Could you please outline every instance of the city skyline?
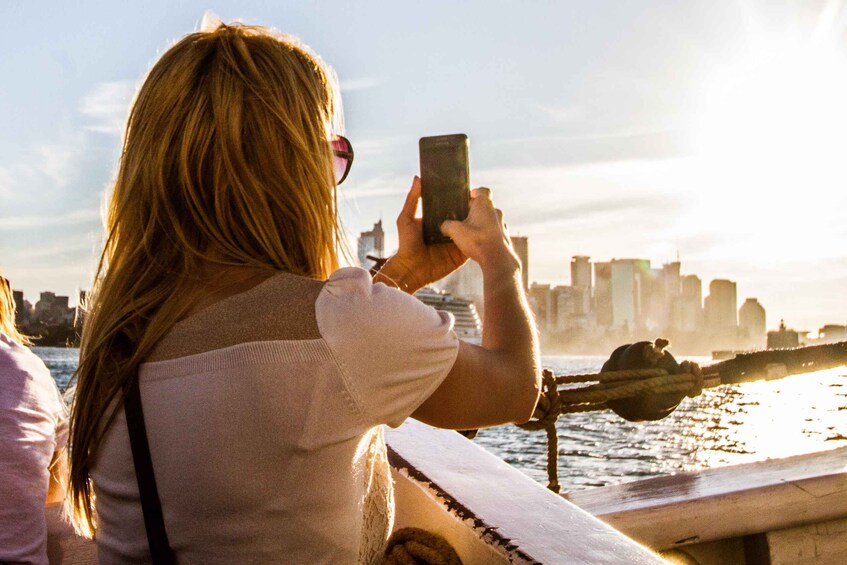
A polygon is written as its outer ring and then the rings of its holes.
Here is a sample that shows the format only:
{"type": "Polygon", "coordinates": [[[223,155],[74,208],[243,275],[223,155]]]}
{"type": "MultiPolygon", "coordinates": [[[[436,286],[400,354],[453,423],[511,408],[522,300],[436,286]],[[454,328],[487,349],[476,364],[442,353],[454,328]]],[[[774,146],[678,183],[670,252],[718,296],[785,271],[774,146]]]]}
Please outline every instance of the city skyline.
{"type": "MultiPolygon", "coordinates": [[[[355,256],[355,236],[381,217],[391,226],[417,169],[417,139],[422,136],[462,131],[471,139],[471,184],[490,186],[512,232],[534,241],[529,280],[557,284],[567,281],[568,256],[649,257],[661,264],[679,259],[706,281],[724,277],[737,281],[739,296],[754,296],[797,328],[810,329],[847,319],[847,232],[841,211],[847,207],[847,170],[841,164],[847,124],[847,8],[844,1],[721,0],[705,5],[692,0],[669,4],[655,0],[626,4],[610,1],[515,4],[494,2],[430,2],[412,18],[407,4],[355,5],[334,0],[317,5],[217,2],[213,7],[222,18],[271,25],[301,38],[337,69],[356,160],[339,194],[340,212],[355,256]]],[[[175,5],[158,0],[141,6],[95,1],[79,6],[18,3],[0,5],[0,17],[17,23],[0,37],[0,73],[9,78],[0,96],[0,270],[30,296],[48,288],[72,297],[78,288],[89,288],[102,242],[100,210],[119,155],[121,130],[134,92],[152,62],[176,39],[195,28],[208,5],[193,0],[175,5]]],[[[384,242],[386,251],[396,248],[396,233],[389,227],[384,242]]]]}

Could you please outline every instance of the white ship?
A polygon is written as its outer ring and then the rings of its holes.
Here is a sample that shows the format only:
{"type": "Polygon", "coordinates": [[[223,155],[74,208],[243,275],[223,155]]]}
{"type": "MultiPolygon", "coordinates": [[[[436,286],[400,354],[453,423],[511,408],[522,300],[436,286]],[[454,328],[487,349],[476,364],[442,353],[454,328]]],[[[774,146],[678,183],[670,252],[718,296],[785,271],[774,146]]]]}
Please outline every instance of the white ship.
{"type": "Polygon", "coordinates": [[[443,311],[452,314],[455,320],[454,328],[458,337],[464,341],[477,344],[481,343],[481,322],[475,306],[472,301],[454,296],[447,292],[435,290],[429,286],[415,293],[416,298],[439,311],[443,311]]]}

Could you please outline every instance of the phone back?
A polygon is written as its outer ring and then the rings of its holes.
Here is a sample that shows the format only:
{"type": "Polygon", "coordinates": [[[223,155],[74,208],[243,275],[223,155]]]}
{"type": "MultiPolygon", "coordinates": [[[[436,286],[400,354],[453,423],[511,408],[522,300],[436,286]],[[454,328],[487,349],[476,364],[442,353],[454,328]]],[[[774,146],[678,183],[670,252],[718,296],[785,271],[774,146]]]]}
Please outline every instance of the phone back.
{"type": "Polygon", "coordinates": [[[469,141],[465,133],[421,138],[419,143],[422,192],[423,234],[425,243],[430,244],[450,242],[450,238],[442,234],[440,230],[441,223],[446,220],[464,220],[467,216],[469,208],[470,189],[468,156],[469,141]]]}

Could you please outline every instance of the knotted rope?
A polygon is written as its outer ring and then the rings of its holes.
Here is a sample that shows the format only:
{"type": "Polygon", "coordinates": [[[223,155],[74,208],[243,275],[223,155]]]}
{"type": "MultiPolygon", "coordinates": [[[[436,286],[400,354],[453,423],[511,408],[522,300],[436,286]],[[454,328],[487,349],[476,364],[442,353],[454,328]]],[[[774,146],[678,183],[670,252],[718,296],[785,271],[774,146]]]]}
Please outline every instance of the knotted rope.
{"type": "Polygon", "coordinates": [[[548,369],[542,371],[542,391],[533,418],[524,424],[518,424],[519,428],[529,431],[545,430],[547,438],[547,461],[548,489],[559,494],[561,488],[558,478],[558,437],[556,423],[560,414],[602,410],[608,408],[607,401],[646,394],[700,392],[703,386],[720,384],[719,379],[711,378],[707,379],[690,374],[670,375],[663,369],[616,371],[603,373],[556,376],[548,369]],[[598,383],[576,388],[560,389],[558,384],[593,383],[598,383]]]}
{"type": "Polygon", "coordinates": [[[610,401],[648,397],[652,395],[675,394],[694,397],[702,393],[703,389],[716,387],[723,384],[736,384],[765,378],[770,379],[841,366],[847,363],[847,341],[839,343],[797,348],[788,350],[771,350],[738,355],[735,359],[717,363],[698,371],[691,365],[681,364],[682,369],[695,369],[694,371],[670,374],[664,369],[634,369],[556,376],[548,369],[543,370],[542,392],[532,420],[517,427],[530,431],[545,430],[548,442],[547,457],[548,488],[557,494],[560,490],[558,475],[558,438],[555,426],[559,415],[608,409],[610,401]]]}
{"type": "Polygon", "coordinates": [[[558,437],[555,425],[562,410],[562,405],[556,380],[552,372],[548,368],[542,371],[543,389],[531,421],[517,425],[521,428],[530,431],[546,430],[547,439],[547,460],[548,488],[557,494],[561,489],[558,480],[558,437]]]}

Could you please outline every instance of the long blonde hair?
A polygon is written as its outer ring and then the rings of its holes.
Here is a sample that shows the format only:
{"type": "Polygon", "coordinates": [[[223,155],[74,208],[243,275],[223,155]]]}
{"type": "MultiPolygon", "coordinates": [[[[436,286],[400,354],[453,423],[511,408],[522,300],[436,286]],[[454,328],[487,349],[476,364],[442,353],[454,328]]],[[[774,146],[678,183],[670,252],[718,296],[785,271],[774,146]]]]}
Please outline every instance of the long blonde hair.
{"type": "Polygon", "coordinates": [[[31,345],[31,340],[17,329],[16,324],[16,306],[9,280],[0,275],[0,333],[4,334],[11,339],[22,345],[31,345]]]}
{"type": "Polygon", "coordinates": [[[202,266],[210,264],[247,267],[324,279],[338,267],[340,253],[347,255],[338,218],[330,137],[340,126],[340,106],[334,74],[319,58],[293,39],[262,27],[222,23],[213,30],[189,34],[166,51],[150,70],[133,103],[125,134],[120,164],[107,213],[105,246],[97,270],[83,330],[70,429],[70,507],[78,529],[94,533],[93,502],[89,471],[103,434],[126,387],[159,339],[190,310],[202,266]]]}

